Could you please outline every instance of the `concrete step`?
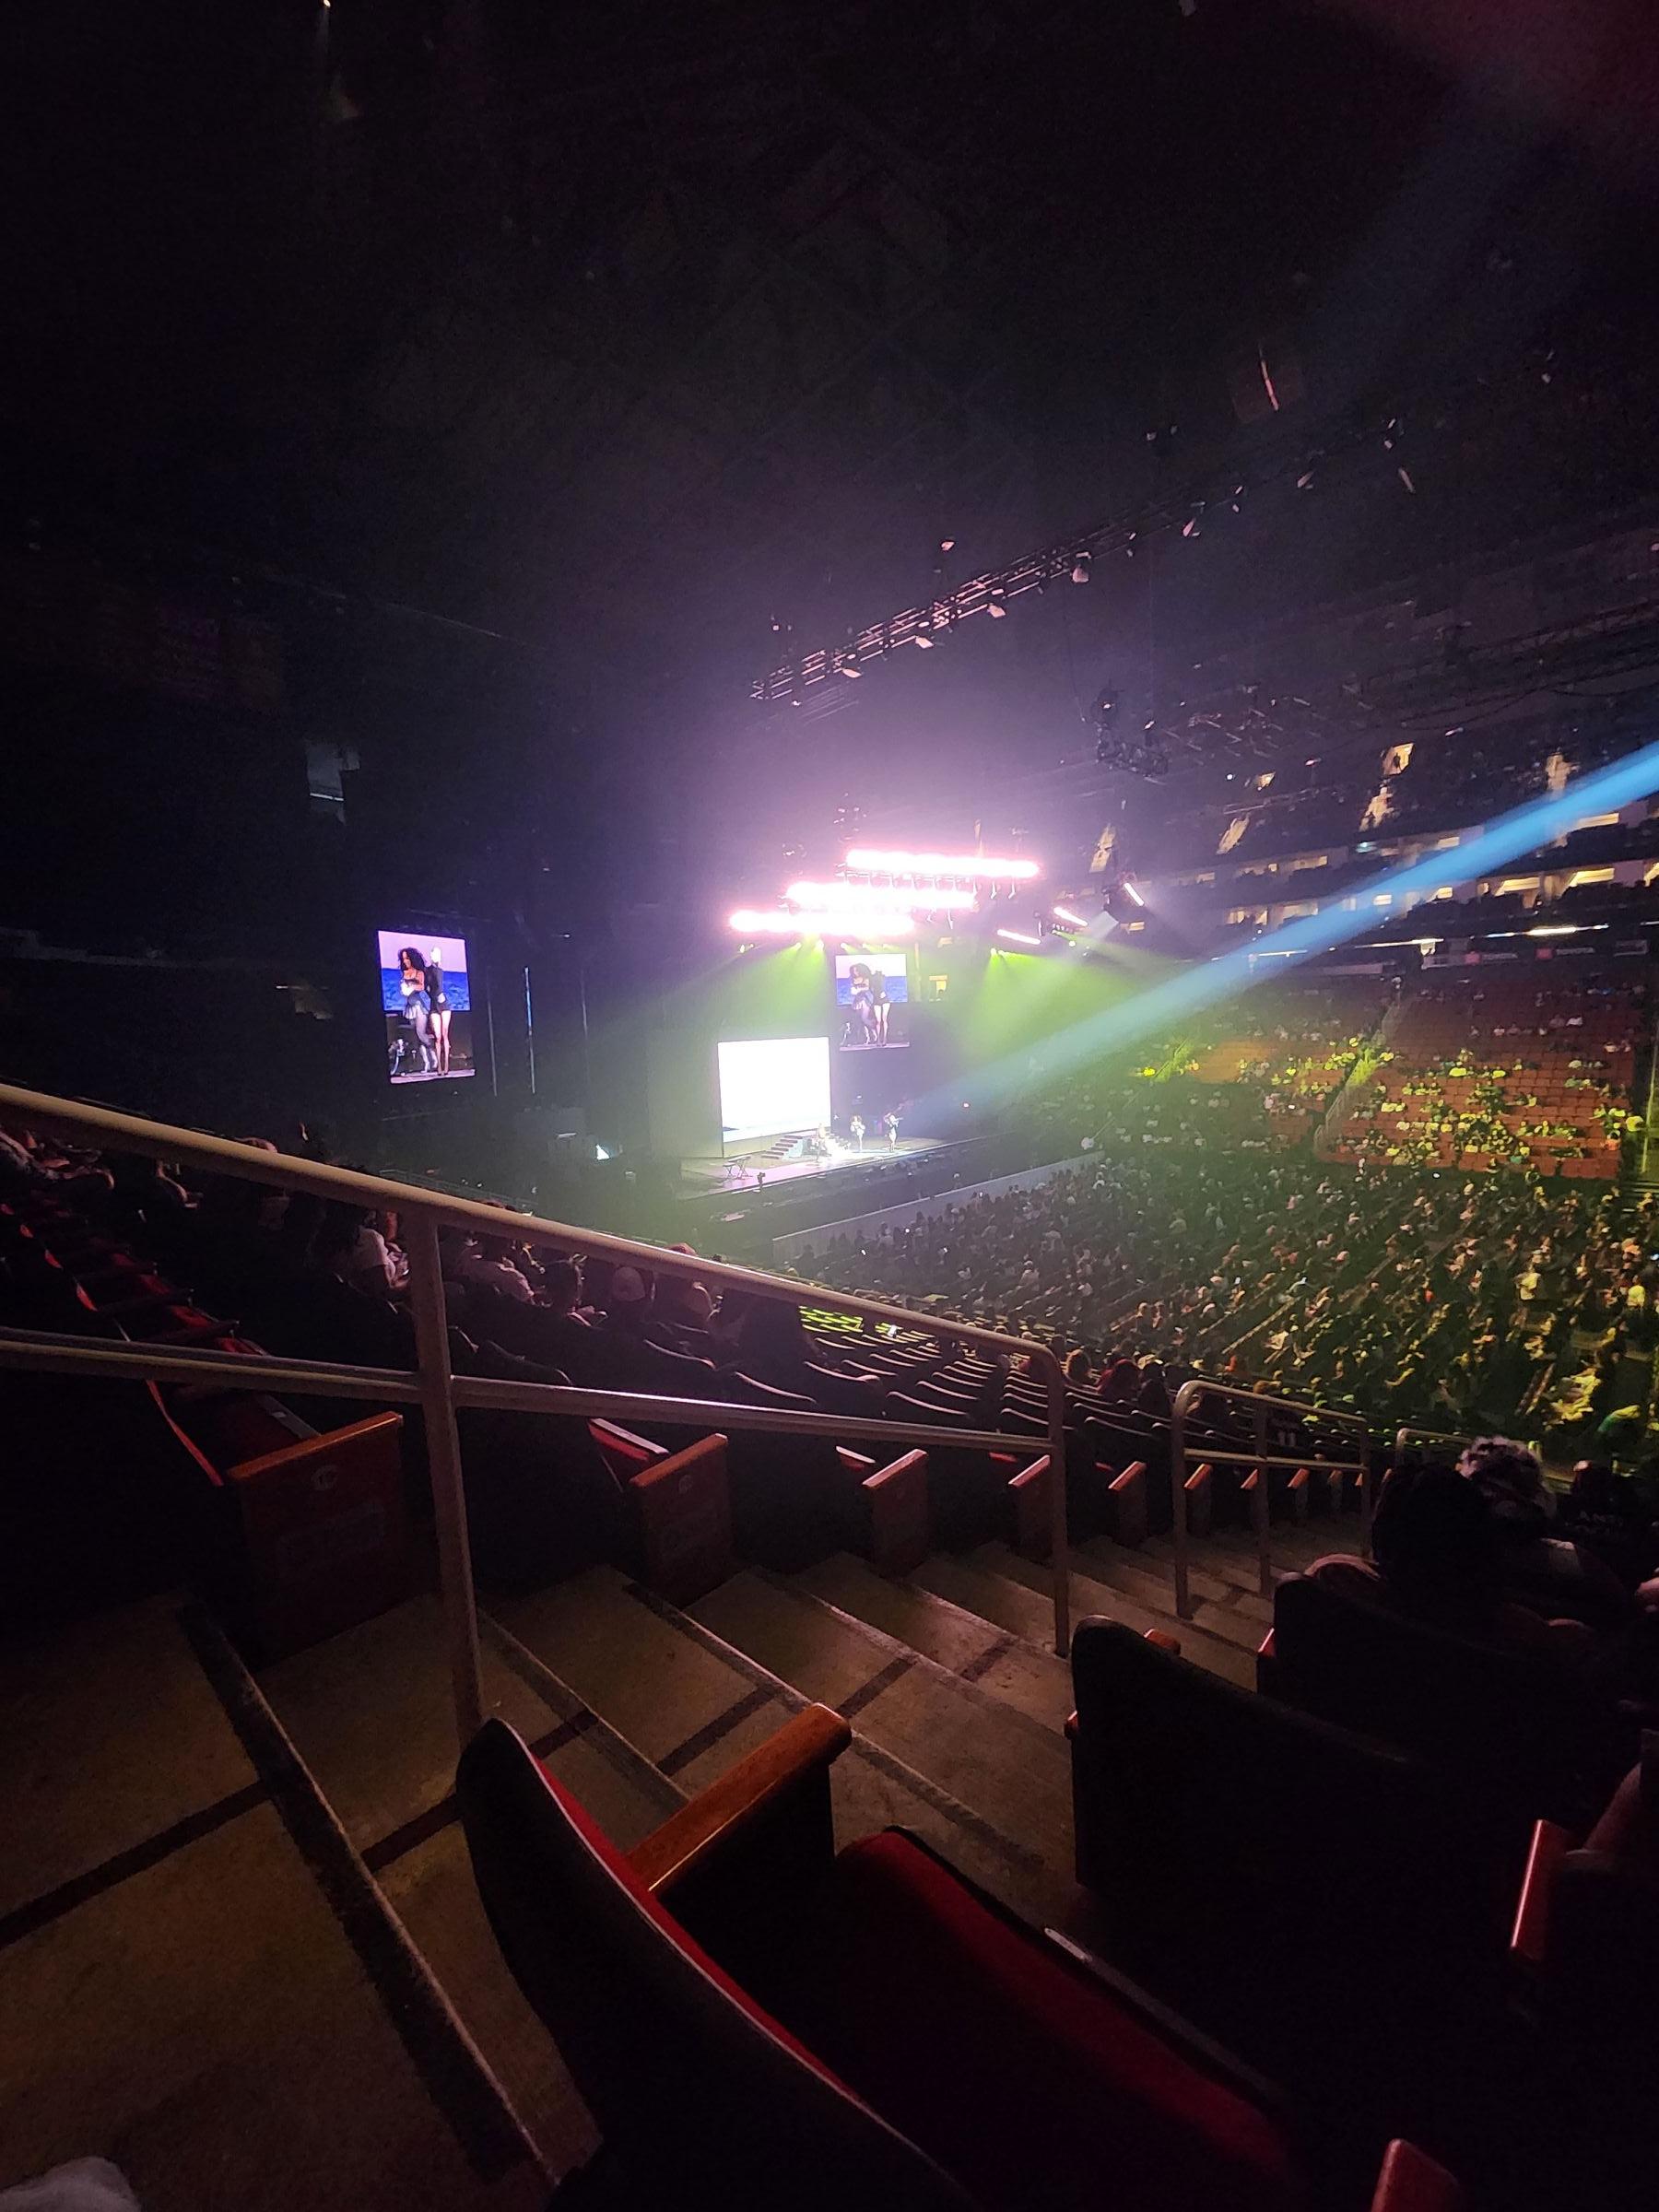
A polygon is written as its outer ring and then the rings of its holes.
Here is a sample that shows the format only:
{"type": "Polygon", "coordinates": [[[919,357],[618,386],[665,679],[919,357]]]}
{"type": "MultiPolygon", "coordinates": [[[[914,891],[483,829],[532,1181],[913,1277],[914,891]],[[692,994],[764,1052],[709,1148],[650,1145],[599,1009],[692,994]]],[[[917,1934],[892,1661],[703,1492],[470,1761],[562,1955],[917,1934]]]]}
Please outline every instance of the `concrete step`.
{"type": "MultiPolygon", "coordinates": [[[[1063,1885],[1037,1845],[1017,1828],[1011,1837],[905,1754],[909,1737],[898,1727],[889,1676],[901,1647],[865,1628],[851,1649],[831,1620],[813,1621],[809,1594],[782,1597],[759,1576],[740,1575],[688,1614],[608,1568],[600,1568],[532,1596],[495,1605],[496,1634],[506,1629],[534,1659],[616,1726],[688,1795],[707,1785],[813,1699],[841,1706],[855,1723],[853,1745],[831,1770],[831,1796],[838,1846],[893,1824],[913,1829],[975,1881],[1033,1921],[1052,1920],[1070,1891],[1069,1806],[1063,1885]]],[[[1020,1713],[1006,1716],[1060,1750],[1050,1732],[1020,1713]]],[[[962,1698],[979,1697],[976,1716],[994,1700],[963,1682],[962,1698]]]]}
{"type": "MultiPolygon", "coordinates": [[[[1272,1616],[1271,1601],[1237,1581],[1217,1576],[1194,1560],[1189,1572],[1189,1594],[1196,1607],[1194,1618],[1197,1625],[1233,1638],[1247,1637],[1253,1651],[1272,1616]]],[[[1094,1538],[1076,1547],[1074,1557],[1077,1568],[1152,1608],[1175,1613],[1175,1588],[1172,1564],[1150,1562],[1104,1538],[1094,1538]]]]}
{"type": "Polygon", "coordinates": [[[798,1585],[1053,1728],[1061,1729],[1074,1704],[1069,1665],[1047,1646],[1039,1645],[931,1591],[880,1576],[864,1559],[839,1553],[794,1578],[798,1585]]]}
{"type": "Polygon", "coordinates": [[[690,1608],[690,1618],[803,1695],[834,1706],[853,1723],[860,1737],[962,1808],[981,1847],[1002,1855],[1001,1877],[989,1885],[1018,1909],[1039,1916],[1065,1909],[1074,1885],[1069,1757],[1060,1731],[801,1585],[758,1571],[745,1571],[690,1608]]]}
{"type": "MultiPolygon", "coordinates": [[[[1194,1596],[1194,1611],[1191,1619],[1183,1619],[1177,1611],[1172,1572],[1168,1580],[1148,1573],[1145,1568],[1124,1567],[1123,1551],[1106,1541],[1097,1552],[1091,1546],[1081,1548],[1074,1559],[1074,1572],[1087,1577],[1096,1590],[1107,1592],[1117,1602],[1105,1609],[1127,1617],[1123,1608],[1131,1604],[1145,1619],[1133,1625],[1158,1627],[1182,1637],[1184,1648],[1189,1638],[1203,1634],[1211,1644],[1230,1645],[1247,1659],[1253,1681],[1254,1656],[1271,1617],[1269,1608],[1264,1622],[1253,1621],[1236,1603],[1218,1603],[1194,1596]]],[[[1241,1600],[1246,1594],[1234,1591],[1233,1597],[1241,1600]]]]}
{"type": "MultiPolygon", "coordinates": [[[[550,2171],[561,2175],[590,2156],[597,2139],[593,2124],[545,2029],[525,2004],[500,1955],[478,1900],[453,1794],[456,1750],[441,1617],[435,1596],[423,1595],[265,1670],[260,1684],[383,1897],[509,2096],[550,2171]]],[[[485,1615],[481,1620],[486,1709],[510,1722],[620,1845],[630,1847],[684,1801],[680,1791],[568,1688],[523,1652],[485,1615]]]]}
{"type": "MultiPolygon", "coordinates": [[[[549,2115],[534,2093],[524,2099],[410,1942],[257,1684],[203,1607],[159,1597],[97,1616],[0,1653],[0,1756],[15,1811],[0,1857],[0,1910],[8,1921],[4,2011],[29,2030],[10,2034],[0,2100],[0,2191],[78,2152],[116,2159],[147,2206],[228,2204],[264,2212],[301,2200],[315,2212],[389,2212],[418,2202],[470,2212],[526,2212],[546,2203],[555,2162],[541,2147],[592,2143],[592,2128],[565,2084],[566,2124],[530,2134],[525,2124],[549,2115]]],[[[346,1653],[332,1660],[336,1698],[362,1701],[346,1653]]],[[[538,2028],[544,2068],[563,2072],[538,2028]]]]}
{"type": "MultiPolygon", "coordinates": [[[[1033,1641],[1052,1632],[1052,1606],[1047,1569],[994,1542],[964,1557],[940,1554],[924,1563],[912,1581],[1033,1641]]],[[[1254,1687],[1254,1659],[1235,1641],[1213,1634],[1198,1625],[1177,1621],[1171,1611],[1155,1610],[1073,1566],[1072,1619],[1096,1614],[1123,1621],[1140,1634],[1155,1629],[1177,1634],[1186,1657],[1241,1687],[1254,1687]]]]}

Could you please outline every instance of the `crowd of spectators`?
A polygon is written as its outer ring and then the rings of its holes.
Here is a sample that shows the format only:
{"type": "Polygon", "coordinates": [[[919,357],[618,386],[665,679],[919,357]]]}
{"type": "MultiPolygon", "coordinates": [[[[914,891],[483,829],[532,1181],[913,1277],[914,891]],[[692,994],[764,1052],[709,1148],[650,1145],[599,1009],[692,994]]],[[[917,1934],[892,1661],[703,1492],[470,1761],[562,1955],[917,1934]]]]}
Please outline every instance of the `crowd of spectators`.
{"type": "Polygon", "coordinates": [[[1352,1406],[1382,1424],[1508,1427],[1532,1413],[1559,1430],[1583,1431],[1618,1409],[1627,1353],[1643,1360],[1651,1350],[1659,1262],[1648,1256],[1659,1222],[1653,1200],[1616,1224],[1610,1196],[1517,1177],[1403,1176],[1380,1170],[1154,1148],[1109,1154],[1030,1189],[982,1198],[865,1236],[835,1235],[818,1247],[809,1265],[827,1282],[1041,1334],[1106,1378],[1111,1390],[1156,1409],[1185,1373],[1208,1371],[1352,1406]]]}
{"type": "Polygon", "coordinates": [[[1346,1096],[1333,1157],[1402,1165],[1537,1166],[1547,1171],[1610,1182],[1618,1173],[1621,1145],[1641,1124],[1628,1104],[1642,999],[1641,985],[1605,977],[1557,979],[1528,971],[1422,988],[1407,1001],[1371,1075],[1346,1096]]]}

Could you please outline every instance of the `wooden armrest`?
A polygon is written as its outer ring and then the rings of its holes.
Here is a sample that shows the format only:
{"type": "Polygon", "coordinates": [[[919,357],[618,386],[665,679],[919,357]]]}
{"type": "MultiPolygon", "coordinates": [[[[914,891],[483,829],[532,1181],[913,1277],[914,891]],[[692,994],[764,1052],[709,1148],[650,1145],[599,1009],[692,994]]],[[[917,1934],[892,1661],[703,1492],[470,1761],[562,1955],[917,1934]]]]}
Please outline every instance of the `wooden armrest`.
{"type": "Polygon", "coordinates": [[[1170,1631],[1154,1628],[1144,1632],[1144,1640],[1157,1648],[1179,1656],[1182,1649],[1179,1638],[1170,1631]]]}
{"type": "Polygon", "coordinates": [[[1464,2193],[1455,2179],[1433,2159],[1405,2139],[1394,2139],[1386,2147],[1370,2212],[1461,2212],[1465,2203],[1464,2193]]]}
{"type": "Polygon", "coordinates": [[[1075,1742],[1077,1738],[1079,1724],[1077,1712],[1074,1710],[1068,1716],[1065,1724],[1065,1734],[1068,1741],[1075,1742]]]}
{"type": "Polygon", "coordinates": [[[1208,1463],[1204,1463],[1188,1477],[1183,1485],[1183,1488],[1189,1492],[1199,1490],[1210,1482],[1213,1473],[1212,1465],[1208,1463]]]}
{"type": "Polygon", "coordinates": [[[1045,1454],[1030,1464],[1010,1479],[1009,1488],[1015,1489],[1035,1486],[1047,1476],[1051,1464],[1050,1457],[1045,1454]]]}
{"type": "Polygon", "coordinates": [[[1542,1966],[1547,1936],[1548,1913],[1555,1877],[1565,1856],[1574,1848],[1574,1840],[1567,1830],[1542,1818],[1535,1823],[1511,1936],[1511,1956],[1534,1968],[1542,1966]]]}
{"type": "Polygon", "coordinates": [[[1117,1492],[1127,1488],[1146,1475],[1146,1462],[1135,1461],[1114,1477],[1109,1486],[1109,1491],[1117,1492]]]}
{"type": "Polygon", "coordinates": [[[402,1430],[405,1417],[398,1411],[387,1410],[330,1431],[316,1432],[268,1453],[234,1464],[225,1470],[227,1481],[248,1481],[269,1474],[278,1468],[313,1459],[322,1463],[374,1438],[396,1437],[402,1430]]]}
{"type": "Polygon", "coordinates": [[[602,1441],[607,1437],[628,1449],[653,1460],[667,1456],[667,1447],[642,1437],[609,1418],[591,1416],[588,1426],[596,1441],[602,1441]]]}
{"type": "Polygon", "coordinates": [[[790,1720],[786,1725],[667,1819],[628,1855],[634,1873],[652,1891],[660,1893],[705,1865],[723,1846],[744,1833],[786,1791],[830,1765],[853,1740],[852,1724],[827,1706],[814,1703],[790,1720]]]}
{"type": "Polygon", "coordinates": [[[1274,1659],[1277,1655],[1274,1630],[1269,1629],[1257,1650],[1257,1659],[1274,1659]]]}
{"type": "Polygon", "coordinates": [[[844,1472],[863,1476],[874,1469],[877,1464],[873,1456],[859,1453],[847,1446],[836,1446],[836,1453],[839,1463],[844,1472]]]}
{"type": "Polygon", "coordinates": [[[890,1487],[898,1487],[919,1467],[924,1471],[927,1464],[926,1449],[918,1447],[905,1453],[898,1458],[863,1477],[862,1487],[865,1494],[874,1493],[890,1487]]]}

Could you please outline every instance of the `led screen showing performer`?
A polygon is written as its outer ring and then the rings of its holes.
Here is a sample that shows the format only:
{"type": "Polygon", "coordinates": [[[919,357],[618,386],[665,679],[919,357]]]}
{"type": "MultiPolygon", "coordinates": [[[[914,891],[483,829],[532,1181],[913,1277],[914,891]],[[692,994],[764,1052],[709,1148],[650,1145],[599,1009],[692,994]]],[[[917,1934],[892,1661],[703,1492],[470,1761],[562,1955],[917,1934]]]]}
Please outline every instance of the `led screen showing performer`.
{"type": "Polygon", "coordinates": [[[839,1044],[842,1052],[895,1048],[908,1044],[909,995],[907,958],[903,952],[865,952],[838,955],[835,960],[836,996],[841,1022],[839,1044]]]}
{"type": "Polygon", "coordinates": [[[379,959],[389,1078],[394,1085],[466,1077],[476,1073],[466,940],[414,929],[378,932],[379,959]]]}

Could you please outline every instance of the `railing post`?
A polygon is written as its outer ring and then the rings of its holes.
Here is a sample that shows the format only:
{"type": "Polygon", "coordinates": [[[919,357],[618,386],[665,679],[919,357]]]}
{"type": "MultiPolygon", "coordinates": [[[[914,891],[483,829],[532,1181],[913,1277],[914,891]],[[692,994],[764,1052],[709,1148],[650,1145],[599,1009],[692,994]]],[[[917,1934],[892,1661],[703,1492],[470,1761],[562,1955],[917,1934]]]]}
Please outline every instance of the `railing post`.
{"type": "Polygon", "coordinates": [[[1360,1518],[1360,1548],[1362,1556],[1369,1559],[1371,1553],[1371,1531],[1374,1510],[1375,1479],[1373,1463],[1374,1448],[1368,1440],[1363,1447],[1359,1478],[1360,1518]]]}
{"type": "Polygon", "coordinates": [[[1069,1654],[1070,1630],[1069,1546],[1067,1498],[1066,1404],[1065,1377],[1059,1360],[1052,1352],[1044,1352],[1041,1366],[1047,1397],[1051,1559],[1055,1652],[1064,1658],[1069,1654]]]}
{"type": "Polygon", "coordinates": [[[1270,1526],[1271,1473],[1265,1463],[1267,1407],[1259,1403],[1253,1411],[1253,1444],[1263,1458],[1259,1458],[1254,1469],[1255,1480],[1252,1500],[1252,1515],[1258,1559],[1259,1591],[1263,1596],[1272,1596],[1273,1578],[1270,1526]]]}
{"type": "Polygon", "coordinates": [[[448,1639],[453,1693],[459,1742],[464,1749],[481,1726],[484,1716],[481,1661],[457,1427],[453,1393],[446,1312],[436,1226],[426,1214],[412,1211],[406,1218],[406,1244],[410,1263],[410,1290],[417,1347],[420,1396],[437,1537],[442,1602],[448,1639]]]}
{"type": "Polygon", "coordinates": [[[1178,1616],[1187,1619],[1193,1618],[1189,1587],[1187,1507],[1185,1487],[1187,1451],[1185,1439],[1188,1394],[1194,1385],[1184,1383],[1177,1392],[1171,1412],[1171,1427],[1170,1439],[1174,1583],[1178,1616]]]}

